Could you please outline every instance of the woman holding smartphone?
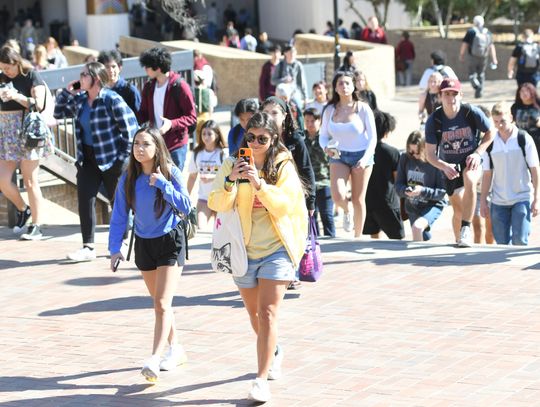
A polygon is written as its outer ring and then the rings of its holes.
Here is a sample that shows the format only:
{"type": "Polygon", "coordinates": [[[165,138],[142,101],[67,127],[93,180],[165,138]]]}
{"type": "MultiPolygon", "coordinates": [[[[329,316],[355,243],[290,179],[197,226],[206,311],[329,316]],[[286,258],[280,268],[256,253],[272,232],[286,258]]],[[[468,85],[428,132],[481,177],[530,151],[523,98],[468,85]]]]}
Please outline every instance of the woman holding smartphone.
{"type": "Polygon", "coordinates": [[[241,295],[257,339],[257,355],[258,365],[257,374],[248,397],[253,401],[267,402],[271,396],[267,380],[278,379],[281,375],[281,363],[283,359],[283,350],[277,340],[278,315],[288,284],[296,278],[298,266],[305,249],[308,225],[308,219],[302,184],[290,153],[282,143],[278,126],[271,116],[265,113],[256,113],[248,122],[245,136],[240,149],[251,149],[252,163],[235,155],[225,160],[215,179],[207,206],[218,212],[230,210],[235,204],[239,213],[248,259],[248,270],[243,277],[233,277],[241,295]]]}
{"type": "Polygon", "coordinates": [[[30,62],[24,60],[18,52],[9,46],[4,46],[0,50],[0,105],[0,189],[7,199],[13,203],[17,210],[17,220],[13,231],[18,234],[22,233],[31,216],[32,222],[20,237],[25,240],[38,240],[42,238],[42,234],[40,226],[40,211],[42,203],[42,195],[38,181],[39,160],[49,155],[52,151],[52,145],[50,141],[40,148],[28,148],[24,145],[26,141],[21,133],[24,113],[34,105],[39,112],[43,110],[46,103],[53,103],[52,99],[46,101],[46,89],[45,84],[37,72],[33,68],[30,62]],[[26,204],[22,197],[18,188],[12,181],[13,174],[19,165],[28,194],[30,206],[26,204]]]}
{"type": "Polygon", "coordinates": [[[122,240],[128,221],[128,213],[130,209],[134,211],[135,260],[154,303],[155,320],[154,337],[151,357],[145,361],[141,373],[150,383],[158,380],[160,370],[171,370],[186,360],[184,350],[178,342],[172,308],[172,302],[176,287],[184,265],[186,242],[179,213],[188,214],[191,206],[188,192],[184,185],[181,172],[173,163],[164,141],[158,130],[151,128],[141,128],[135,135],[127,170],[122,175],[118,183],[110,225],[109,246],[111,257],[111,269],[115,270],[118,261],[125,259],[120,251],[122,240]],[[168,342],[168,349],[161,360],[161,356],[168,342]]]}
{"type": "Polygon", "coordinates": [[[320,145],[330,155],[330,172],[332,197],[336,205],[344,210],[343,227],[345,231],[349,232],[354,229],[354,237],[360,237],[363,231],[366,214],[366,205],[365,200],[368,183],[373,169],[375,148],[377,144],[377,136],[373,112],[368,104],[360,101],[355,85],[354,73],[338,71],[334,77],[332,84],[333,89],[332,98],[323,112],[319,141],[320,145]],[[351,178],[351,199],[354,211],[352,219],[351,218],[347,196],[347,181],[351,178]],[[339,150],[336,153],[336,145],[339,150]]]}
{"type": "Polygon", "coordinates": [[[426,241],[431,239],[430,229],[434,222],[438,219],[447,203],[445,196],[446,194],[444,174],[427,161],[425,155],[425,139],[419,131],[414,131],[408,137],[406,144],[406,153],[401,155],[399,163],[395,188],[399,196],[405,199],[405,210],[408,214],[414,241],[426,241]]]}
{"type": "Polygon", "coordinates": [[[68,259],[76,262],[96,260],[94,245],[96,218],[95,204],[100,185],[104,184],[107,198],[112,202],[119,177],[122,173],[130,153],[130,144],[138,127],[137,118],[121,96],[107,88],[109,77],[105,66],[97,62],[86,63],[80,74],[80,80],[70,82],[57,97],[55,112],[55,118],[75,118],[77,142],[77,184],[78,206],[82,238],[82,248],[66,255],[68,259]]]}

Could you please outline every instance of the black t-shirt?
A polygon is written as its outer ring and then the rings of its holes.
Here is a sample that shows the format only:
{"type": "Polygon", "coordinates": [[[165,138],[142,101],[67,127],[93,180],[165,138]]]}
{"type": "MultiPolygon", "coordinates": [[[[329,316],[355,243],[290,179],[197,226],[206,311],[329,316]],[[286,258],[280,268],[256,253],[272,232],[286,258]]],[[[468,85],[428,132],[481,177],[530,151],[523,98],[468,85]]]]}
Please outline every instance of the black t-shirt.
{"type": "Polygon", "coordinates": [[[382,142],[378,142],[376,147],[374,156],[375,164],[368,185],[366,196],[366,204],[367,210],[378,208],[385,206],[395,209],[400,207],[399,199],[395,191],[394,182],[394,172],[397,172],[400,154],[398,149],[382,142]]]}
{"type": "MultiPolygon", "coordinates": [[[[20,93],[27,97],[32,97],[31,90],[32,88],[39,85],[44,85],[43,81],[39,75],[35,70],[31,70],[25,75],[20,74],[12,79],[3,74],[4,73],[0,74],[0,83],[11,83],[14,88],[20,93]]],[[[5,111],[12,111],[23,110],[26,108],[14,101],[2,102],[0,98],[0,110],[5,111]]]]}
{"type": "Polygon", "coordinates": [[[511,106],[511,110],[515,123],[517,127],[526,131],[536,140],[540,140],[540,128],[537,127],[537,123],[540,117],[540,109],[531,104],[532,105],[527,105],[515,103],[511,106]]]}

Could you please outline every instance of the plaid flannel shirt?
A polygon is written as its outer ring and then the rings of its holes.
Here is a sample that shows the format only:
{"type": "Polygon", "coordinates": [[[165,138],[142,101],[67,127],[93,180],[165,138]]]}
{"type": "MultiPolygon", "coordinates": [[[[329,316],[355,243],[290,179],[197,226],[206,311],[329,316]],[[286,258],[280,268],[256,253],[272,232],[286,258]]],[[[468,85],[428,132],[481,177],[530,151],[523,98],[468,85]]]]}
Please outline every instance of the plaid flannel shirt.
{"type": "MultiPolygon", "coordinates": [[[[138,123],[134,113],[120,96],[115,91],[103,88],[93,102],[90,117],[94,152],[99,169],[105,171],[113,166],[116,161],[124,161],[129,158],[131,145],[134,135],[138,128],[138,123]]],[[[65,89],[57,96],[54,115],[57,119],[74,117],[76,125],[77,147],[77,163],[82,164],[83,160],[82,127],[79,121],[79,117],[83,104],[88,102],[88,94],[84,92],[74,95],[65,89]]]]}

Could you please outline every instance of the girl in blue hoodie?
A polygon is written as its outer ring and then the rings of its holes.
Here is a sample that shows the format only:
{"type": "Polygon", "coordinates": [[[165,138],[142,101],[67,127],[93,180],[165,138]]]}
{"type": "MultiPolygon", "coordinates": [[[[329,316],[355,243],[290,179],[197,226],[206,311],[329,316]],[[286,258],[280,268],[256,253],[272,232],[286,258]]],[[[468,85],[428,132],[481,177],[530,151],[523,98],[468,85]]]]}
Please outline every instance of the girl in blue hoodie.
{"type": "Polygon", "coordinates": [[[142,128],[135,134],[128,167],[120,178],[116,192],[110,225],[109,248],[111,255],[111,270],[115,270],[115,262],[125,259],[120,251],[123,236],[128,220],[128,213],[131,208],[134,212],[135,254],[135,264],[141,270],[144,281],[153,300],[155,314],[154,339],[151,357],[144,363],[141,373],[148,381],[155,382],[158,378],[160,370],[171,370],[186,360],[184,351],[177,338],[172,303],[174,292],[184,264],[186,245],[180,214],[188,215],[191,205],[188,192],[182,180],[181,171],[173,164],[164,140],[156,128],[142,128]],[[162,359],[161,356],[168,341],[169,348],[162,359]]]}

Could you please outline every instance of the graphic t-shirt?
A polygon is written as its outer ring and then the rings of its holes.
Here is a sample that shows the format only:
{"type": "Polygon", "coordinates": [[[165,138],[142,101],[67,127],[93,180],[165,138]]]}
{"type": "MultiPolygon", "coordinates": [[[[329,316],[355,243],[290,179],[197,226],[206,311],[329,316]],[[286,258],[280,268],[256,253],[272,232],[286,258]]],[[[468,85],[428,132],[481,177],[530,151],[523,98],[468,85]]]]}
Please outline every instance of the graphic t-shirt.
{"type": "Polygon", "coordinates": [[[203,200],[207,200],[212,188],[212,183],[223,161],[227,156],[227,151],[217,148],[210,152],[202,150],[195,154],[192,153],[188,168],[188,173],[198,173],[199,184],[198,199],[203,200]]]}
{"type": "MultiPolygon", "coordinates": [[[[452,119],[448,119],[442,110],[440,116],[442,119],[442,131],[439,149],[439,157],[443,160],[449,163],[463,163],[466,157],[473,153],[478,145],[477,131],[486,132],[491,128],[491,123],[484,113],[480,109],[475,106],[470,105],[470,111],[469,115],[472,115],[472,120],[466,117],[466,113],[467,109],[462,105],[457,115],[452,119]],[[470,128],[473,121],[476,128],[470,128]]],[[[436,113],[432,113],[427,120],[425,129],[426,139],[426,143],[438,145],[436,130],[435,118],[436,113]]]]}
{"type": "Polygon", "coordinates": [[[540,139],[540,128],[536,126],[540,117],[540,109],[536,108],[534,105],[514,104],[511,109],[514,119],[515,123],[517,127],[526,131],[532,136],[535,141],[540,139]]]}

